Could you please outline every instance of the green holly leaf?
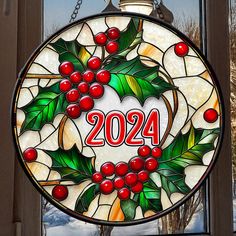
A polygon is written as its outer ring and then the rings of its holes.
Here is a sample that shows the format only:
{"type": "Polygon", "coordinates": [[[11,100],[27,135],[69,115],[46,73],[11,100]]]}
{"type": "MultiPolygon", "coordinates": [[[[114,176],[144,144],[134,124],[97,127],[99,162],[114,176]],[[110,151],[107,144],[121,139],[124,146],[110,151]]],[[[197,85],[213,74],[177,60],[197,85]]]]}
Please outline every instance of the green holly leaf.
{"type": "Polygon", "coordinates": [[[110,64],[105,65],[104,69],[109,70],[111,74],[111,80],[108,84],[117,92],[121,99],[126,96],[130,95],[137,98],[142,105],[148,97],[155,97],[160,98],[161,94],[169,90],[176,89],[176,87],[168,83],[161,78],[158,74],[159,66],[151,67],[146,66],[141,62],[139,56],[129,61],[125,59],[118,59],[114,58],[108,63],[110,64]]]}
{"type": "Polygon", "coordinates": [[[85,188],[85,190],[81,193],[77,199],[75,206],[75,211],[81,214],[88,211],[89,206],[91,203],[99,193],[100,192],[98,184],[90,184],[89,186],[85,188]]]}
{"type": "Polygon", "coordinates": [[[54,119],[56,115],[60,113],[64,113],[68,104],[65,98],[65,94],[61,93],[60,89],[59,88],[59,83],[57,83],[53,85],[52,86],[43,88],[39,86],[39,90],[38,94],[30,103],[25,106],[21,108],[24,112],[25,114],[25,119],[23,124],[21,128],[21,133],[28,130],[38,131],[47,123],[53,122],[54,119]]]}
{"type": "Polygon", "coordinates": [[[65,61],[69,61],[73,63],[75,68],[75,70],[82,72],[86,70],[87,64],[88,61],[91,56],[91,54],[87,51],[85,47],[79,44],[77,40],[67,41],[66,41],[61,38],[54,43],[50,43],[50,44],[56,51],[59,55],[59,60],[61,63],[65,61]]]}
{"type": "Polygon", "coordinates": [[[168,147],[163,150],[162,156],[159,160],[159,167],[157,172],[160,174],[163,189],[167,192],[168,196],[175,192],[179,192],[185,194],[189,193],[191,189],[189,187],[185,182],[185,168],[191,165],[203,165],[202,159],[205,154],[213,150],[214,150],[214,142],[218,136],[220,131],[219,129],[203,130],[205,129],[196,129],[192,126],[189,131],[185,134],[180,133],[168,147]]]}
{"type": "Polygon", "coordinates": [[[76,145],[75,145],[69,150],[64,150],[60,148],[55,151],[45,151],[52,159],[52,165],[51,169],[56,171],[61,175],[61,179],[67,181],[72,181],[76,184],[78,184],[86,180],[91,179],[92,174],[95,172],[94,168],[92,164],[92,158],[87,157],[83,155],[82,154],[78,149],[76,145]]]}
{"type": "Polygon", "coordinates": [[[152,180],[147,181],[149,182],[144,183],[143,191],[141,193],[137,194],[134,195],[134,201],[138,202],[138,204],[141,208],[144,215],[148,210],[154,211],[156,213],[162,211],[161,194],[161,188],[160,188],[157,186],[155,184],[152,180]]]}
{"type": "Polygon", "coordinates": [[[124,31],[121,32],[120,37],[117,41],[119,45],[119,49],[117,54],[124,56],[126,55],[140,43],[141,43],[142,33],[141,27],[142,21],[141,19],[133,18],[132,18],[129,23],[127,27],[124,31]]]}
{"type": "Polygon", "coordinates": [[[123,212],[125,217],[125,221],[130,221],[134,219],[135,218],[136,208],[138,207],[138,203],[135,201],[131,199],[127,200],[125,200],[121,201],[121,208],[123,212]]]}

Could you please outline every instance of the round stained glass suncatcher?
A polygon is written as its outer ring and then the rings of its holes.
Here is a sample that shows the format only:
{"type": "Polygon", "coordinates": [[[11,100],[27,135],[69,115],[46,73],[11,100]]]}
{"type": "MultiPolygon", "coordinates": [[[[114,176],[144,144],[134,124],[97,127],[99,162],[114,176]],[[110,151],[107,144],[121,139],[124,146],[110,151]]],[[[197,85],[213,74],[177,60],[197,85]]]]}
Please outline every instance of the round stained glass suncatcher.
{"type": "Polygon", "coordinates": [[[163,216],[184,202],[197,190],[212,168],[221,140],[223,126],[222,102],[214,75],[205,59],[193,44],[177,30],[152,18],[137,14],[123,13],[114,13],[93,16],[74,23],[63,29],[46,41],[32,56],[20,74],[13,101],[14,137],[20,155],[18,157],[28,176],[46,198],[63,211],[77,218],[94,223],[124,225],[140,223],[163,216]]]}

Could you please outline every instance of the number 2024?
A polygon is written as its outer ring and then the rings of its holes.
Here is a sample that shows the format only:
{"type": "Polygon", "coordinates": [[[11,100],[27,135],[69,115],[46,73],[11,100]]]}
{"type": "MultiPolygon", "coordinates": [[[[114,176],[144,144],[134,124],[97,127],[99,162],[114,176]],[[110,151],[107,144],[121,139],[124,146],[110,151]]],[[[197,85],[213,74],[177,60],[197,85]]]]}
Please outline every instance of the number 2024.
{"type": "Polygon", "coordinates": [[[152,145],[159,145],[159,121],[160,123],[159,115],[159,111],[156,109],[152,109],[146,118],[144,113],[141,110],[135,109],[127,112],[126,117],[122,112],[118,111],[112,111],[105,115],[104,113],[99,110],[92,111],[87,114],[86,119],[88,123],[94,126],[88,135],[85,140],[86,145],[96,147],[105,145],[105,140],[108,145],[116,147],[121,145],[124,143],[130,146],[137,146],[144,145],[145,141],[144,138],[150,138],[152,145]],[[114,134],[114,129],[113,124],[114,120],[117,120],[118,128],[118,134],[114,134]],[[96,138],[103,129],[104,138],[96,138]],[[135,137],[141,132],[142,138],[135,137]],[[131,127],[128,131],[127,127],[127,123],[131,125],[131,127]]]}

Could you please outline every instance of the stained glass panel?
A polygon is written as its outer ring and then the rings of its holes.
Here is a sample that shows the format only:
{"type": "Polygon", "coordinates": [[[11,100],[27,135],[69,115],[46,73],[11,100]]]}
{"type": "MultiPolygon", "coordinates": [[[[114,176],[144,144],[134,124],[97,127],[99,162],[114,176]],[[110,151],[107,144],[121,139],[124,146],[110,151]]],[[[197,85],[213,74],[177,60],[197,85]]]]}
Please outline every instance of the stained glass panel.
{"type": "Polygon", "coordinates": [[[205,178],[213,165],[221,136],[222,122],[222,110],[220,97],[214,76],[201,54],[186,37],[168,26],[150,18],[128,14],[108,14],[89,18],[71,25],[50,38],[34,55],[21,74],[16,92],[14,110],[16,118],[15,135],[20,154],[20,159],[27,173],[47,199],[63,211],[77,218],[94,223],[133,224],[148,221],[164,215],[180,205],[194,193],[205,178]]]}

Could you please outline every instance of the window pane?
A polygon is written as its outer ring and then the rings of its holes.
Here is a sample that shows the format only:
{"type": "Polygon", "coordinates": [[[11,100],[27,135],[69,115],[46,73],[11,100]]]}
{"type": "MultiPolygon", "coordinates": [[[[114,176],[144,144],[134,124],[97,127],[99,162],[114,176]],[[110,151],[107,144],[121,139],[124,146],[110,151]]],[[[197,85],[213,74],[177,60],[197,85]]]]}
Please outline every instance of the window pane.
{"type": "MultiPolygon", "coordinates": [[[[48,236],[61,235],[68,235],[72,236],[80,234],[81,235],[102,235],[102,231],[106,235],[121,235],[119,234],[128,235],[153,235],[182,233],[200,233],[207,232],[207,206],[205,186],[191,198],[191,199],[178,209],[170,214],[160,219],[145,224],[134,226],[118,227],[100,226],[82,222],[67,215],[57,209],[43,199],[42,202],[43,226],[44,234],[48,236]]],[[[200,8],[198,0],[179,0],[175,1],[171,0],[167,0],[163,3],[173,12],[175,19],[173,25],[180,30],[193,40],[200,48],[201,45],[199,11],[200,8]]],[[[60,0],[44,0],[44,38],[46,38],[68,23],[76,1],[60,0]]],[[[95,6],[94,0],[86,0],[79,11],[78,19],[79,18],[101,12],[105,8],[105,3],[103,0],[97,1],[95,6]]],[[[112,1],[118,8],[118,0],[112,1]]]]}

